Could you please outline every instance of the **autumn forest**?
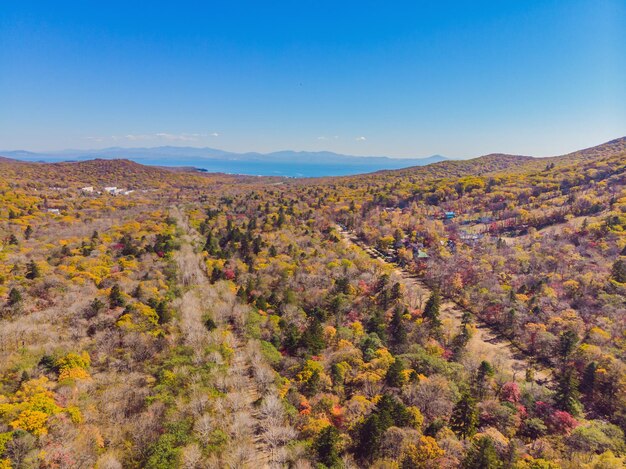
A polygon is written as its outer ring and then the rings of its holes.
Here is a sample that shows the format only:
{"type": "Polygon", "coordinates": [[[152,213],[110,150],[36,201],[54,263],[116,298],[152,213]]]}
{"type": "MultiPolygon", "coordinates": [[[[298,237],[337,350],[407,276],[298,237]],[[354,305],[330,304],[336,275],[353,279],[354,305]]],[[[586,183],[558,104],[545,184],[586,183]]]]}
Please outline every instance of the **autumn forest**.
{"type": "Polygon", "coordinates": [[[0,157],[0,468],[323,468],[407,468],[619,469],[626,463],[626,137],[582,151],[548,159],[501,155],[353,176],[302,179],[227,175],[145,166],[126,160],[95,160],[73,163],[27,163],[0,157]]]}

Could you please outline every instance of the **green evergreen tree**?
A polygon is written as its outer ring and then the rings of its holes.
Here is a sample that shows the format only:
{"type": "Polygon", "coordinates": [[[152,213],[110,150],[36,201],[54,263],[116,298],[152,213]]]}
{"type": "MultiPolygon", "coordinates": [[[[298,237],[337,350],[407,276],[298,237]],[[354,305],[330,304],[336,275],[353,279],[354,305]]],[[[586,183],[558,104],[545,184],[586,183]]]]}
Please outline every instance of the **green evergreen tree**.
{"type": "Polygon", "coordinates": [[[478,413],[476,407],[476,403],[469,393],[465,392],[461,397],[454,407],[450,419],[450,428],[462,438],[466,438],[472,436],[476,431],[478,420],[478,413]]]}
{"type": "Polygon", "coordinates": [[[286,220],[285,215],[284,208],[281,206],[279,210],[277,219],[276,224],[277,227],[280,228],[283,226],[286,220]]]}
{"type": "Polygon", "coordinates": [[[154,308],[158,316],[159,320],[159,324],[162,325],[170,322],[172,318],[172,312],[170,308],[169,309],[166,300],[156,301],[154,308]]]}
{"type": "Polygon", "coordinates": [[[501,461],[490,438],[486,437],[481,437],[473,444],[462,463],[462,469],[498,469],[503,466],[501,461]]]}
{"type": "Polygon", "coordinates": [[[382,311],[376,310],[369,319],[367,323],[367,329],[368,333],[376,333],[381,340],[386,341],[386,324],[384,316],[382,311]]]}
{"type": "Polygon", "coordinates": [[[402,427],[412,425],[414,422],[414,417],[407,409],[405,405],[397,398],[390,394],[383,394],[376,407],[376,412],[379,417],[379,421],[384,431],[393,426],[402,427]]]}
{"type": "Polygon", "coordinates": [[[204,320],[204,325],[208,331],[212,331],[216,329],[217,327],[217,325],[213,318],[209,316],[206,316],[204,320]]]}
{"type": "Polygon", "coordinates": [[[588,397],[592,397],[595,389],[596,381],[596,372],[598,367],[596,362],[590,362],[585,368],[580,385],[580,391],[584,393],[588,397]]]}
{"type": "Polygon", "coordinates": [[[620,283],[626,283],[626,261],[622,260],[623,259],[619,259],[612,265],[612,278],[616,281],[620,283]]]}
{"type": "Polygon", "coordinates": [[[405,310],[404,308],[396,307],[389,327],[392,339],[392,342],[396,350],[403,347],[406,343],[407,337],[407,332],[403,316],[405,310]]]}
{"type": "Polygon", "coordinates": [[[22,301],[22,296],[20,292],[17,288],[12,288],[9,293],[8,300],[8,301],[9,306],[15,306],[21,303],[22,301]]]}
{"type": "Polygon", "coordinates": [[[300,333],[296,325],[292,323],[287,324],[282,326],[284,337],[282,342],[284,347],[289,353],[294,354],[297,350],[300,343],[300,333]]]}
{"type": "Polygon", "coordinates": [[[111,289],[109,295],[109,300],[110,308],[123,307],[125,304],[125,302],[119,285],[115,284],[111,289]]]}
{"type": "Polygon", "coordinates": [[[476,373],[475,384],[475,393],[478,398],[482,400],[485,396],[487,385],[487,379],[493,375],[494,371],[490,363],[486,361],[482,361],[480,364],[476,373]]]}
{"type": "Polygon", "coordinates": [[[377,294],[379,294],[384,290],[385,290],[389,282],[389,275],[387,274],[383,274],[378,280],[377,284],[375,289],[377,294]]]}
{"type": "Polygon", "coordinates": [[[96,298],[90,303],[90,305],[86,313],[86,317],[88,318],[92,318],[96,316],[105,309],[105,305],[100,299],[96,298]]]}
{"type": "Polygon", "coordinates": [[[218,240],[214,235],[212,231],[209,231],[207,235],[206,241],[205,244],[204,249],[209,255],[214,256],[219,253],[219,245],[218,240]]]}
{"type": "Polygon", "coordinates": [[[325,346],[325,340],[324,342],[322,323],[316,318],[312,318],[307,328],[302,335],[301,340],[301,345],[307,353],[314,355],[318,355],[325,346]]]}
{"type": "Polygon", "coordinates": [[[306,382],[303,386],[302,392],[307,396],[311,397],[315,395],[320,391],[321,381],[320,372],[316,368],[312,373],[310,378],[306,382]]]}
{"type": "Polygon", "coordinates": [[[397,388],[401,387],[402,383],[402,372],[404,368],[402,361],[397,357],[394,362],[390,365],[387,371],[385,378],[385,382],[388,386],[392,387],[397,388]]]}
{"type": "Polygon", "coordinates": [[[568,412],[573,415],[578,415],[581,405],[578,399],[579,395],[578,388],[579,383],[577,378],[575,369],[572,367],[566,367],[557,375],[556,380],[557,384],[554,399],[556,406],[560,409],[568,412]]]}
{"type": "Polygon", "coordinates": [[[571,354],[574,350],[578,341],[577,335],[571,330],[567,330],[561,334],[559,339],[558,352],[561,359],[564,363],[569,358],[571,354]]]}
{"type": "Polygon", "coordinates": [[[30,260],[27,265],[27,269],[25,277],[28,279],[32,280],[40,277],[41,273],[39,268],[35,262],[34,260],[30,260]]]}
{"type": "Polygon", "coordinates": [[[441,327],[440,315],[441,297],[438,289],[432,290],[432,292],[426,303],[423,314],[424,318],[430,322],[433,327],[441,327]]]}
{"type": "Polygon", "coordinates": [[[392,301],[396,301],[400,300],[402,296],[400,283],[397,282],[393,284],[393,285],[390,292],[390,300],[392,301]]]}
{"type": "Polygon", "coordinates": [[[355,454],[359,459],[370,461],[379,453],[382,440],[385,429],[383,427],[377,414],[373,413],[368,416],[359,428],[356,439],[355,454]]]}
{"type": "Polygon", "coordinates": [[[338,446],[340,441],[340,433],[334,425],[329,425],[322,430],[314,441],[313,445],[318,461],[325,466],[329,468],[337,467],[340,462],[338,446]]]}

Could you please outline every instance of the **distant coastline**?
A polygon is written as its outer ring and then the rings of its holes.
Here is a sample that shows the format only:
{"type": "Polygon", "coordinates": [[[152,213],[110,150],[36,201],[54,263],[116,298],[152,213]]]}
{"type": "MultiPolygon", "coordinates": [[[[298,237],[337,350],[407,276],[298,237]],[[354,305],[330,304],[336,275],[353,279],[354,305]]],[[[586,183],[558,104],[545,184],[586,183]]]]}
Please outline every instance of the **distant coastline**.
{"type": "Polygon", "coordinates": [[[116,148],[96,150],[69,150],[54,152],[2,151],[0,155],[22,161],[37,162],[73,162],[97,159],[126,159],[142,164],[151,166],[192,168],[202,172],[260,176],[303,177],[316,177],[345,176],[387,170],[402,169],[415,166],[421,166],[446,160],[444,156],[436,155],[424,158],[395,158],[383,156],[355,156],[338,154],[330,152],[307,152],[283,151],[266,154],[256,153],[234,153],[208,148],[177,147],[135,148],[116,148]]]}

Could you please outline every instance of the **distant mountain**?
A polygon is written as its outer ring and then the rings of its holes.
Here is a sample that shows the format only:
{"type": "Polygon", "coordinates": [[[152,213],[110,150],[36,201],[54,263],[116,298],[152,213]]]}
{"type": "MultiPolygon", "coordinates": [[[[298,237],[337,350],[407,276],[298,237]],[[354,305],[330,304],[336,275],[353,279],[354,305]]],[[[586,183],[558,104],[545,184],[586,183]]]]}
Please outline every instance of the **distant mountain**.
{"type": "Polygon", "coordinates": [[[161,146],[153,148],[126,148],[114,147],[96,150],[67,150],[51,152],[6,151],[0,153],[5,157],[28,161],[60,162],[65,161],[82,161],[96,159],[128,159],[142,164],[160,166],[191,166],[213,172],[219,172],[239,174],[299,177],[345,175],[372,172],[384,169],[398,169],[414,166],[422,166],[448,159],[440,155],[435,155],[425,158],[394,158],[383,156],[352,156],[325,151],[317,152],[295,151],[280,151],[266,154],[254,152],[244,153],[237,153],[211,148],[161,146]]]}
{"type": "Polygon", "coordinates": [[[366,179],[370,178],[374,179],[382,177],[391,180],[395,180],[408,177],[418,180],[441,178],[451,178],[471,175],[480,176],[505,172],[512,173],[531,170],[542,171],[547,164],[564,165],[575,165],[592,160],[598,160],[623,155],[626,162],[626,136],[599,145],[560,156],[544,157],[539,158],[528,156],[495,153],[465,160],[448,160],[439,162],[423,167],[412,167],[380,171],[374,174],[356,175],[357,178],[366,179]]]}

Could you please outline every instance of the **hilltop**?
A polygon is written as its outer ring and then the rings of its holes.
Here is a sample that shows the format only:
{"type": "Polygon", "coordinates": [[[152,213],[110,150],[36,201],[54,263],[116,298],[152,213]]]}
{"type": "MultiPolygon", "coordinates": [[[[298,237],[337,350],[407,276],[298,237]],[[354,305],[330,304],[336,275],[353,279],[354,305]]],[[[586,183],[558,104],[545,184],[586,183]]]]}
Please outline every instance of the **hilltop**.
{"type": "Polygon", "coordinates": [[[217,173],[206,174],[189,167],[161,167],[144,165],[125,159],[97,159],[75,162],[40,163],[20,161],[8,158],[0,158],[0,169],[8,180],[27,182],[31,184],[45,185],[57,187],[78,188],[84,186],[122,186],[132,189],[176,188],[205,187],[214,184],[224,182],[237,183],[242,182],[255,183],[259,178],[248,176],[234,176],[217,173]]]}
{"type": "Polygon", "coordinates": [[[414,180],[449,178],[456,178],[466,176],[479,176],[492,174],[521,173],[540,170],[549,164],[566,165],[606,159],[626,154],[626,136],[593,147],[563,155],[548,157],[537,157],[496,153],[465,160],[451,160],[439,162],[422,167],[411,167],[397,170],[381,171],[373,174],[355,175],[354,179],[386,179],[393,180],[407,178],[414,180]]]}

